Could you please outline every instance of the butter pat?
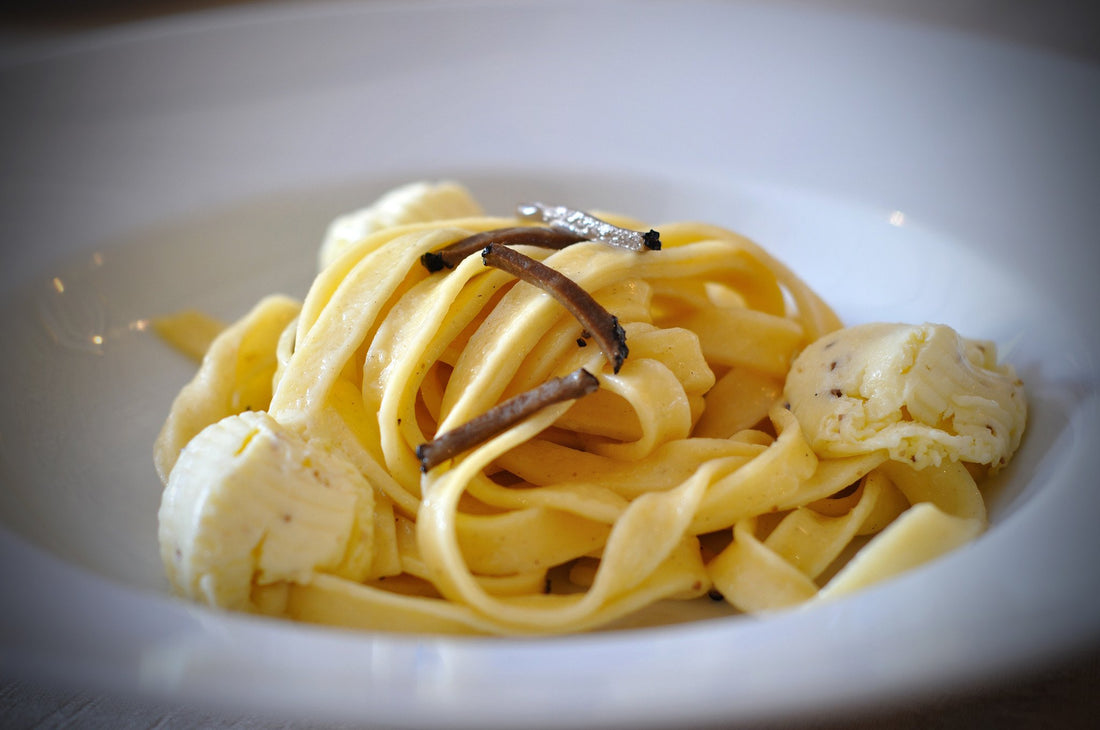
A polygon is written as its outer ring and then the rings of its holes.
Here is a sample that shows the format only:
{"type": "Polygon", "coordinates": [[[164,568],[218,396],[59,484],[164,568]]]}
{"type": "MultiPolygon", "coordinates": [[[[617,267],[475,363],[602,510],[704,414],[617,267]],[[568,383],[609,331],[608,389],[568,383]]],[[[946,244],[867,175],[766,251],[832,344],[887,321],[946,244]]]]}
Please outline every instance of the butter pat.
{"type": "Polygon", "coordinates": [[[1009,365],[999,365],[993,343],[963,338],[950,327],[936,324],[915,325],[872,322],[831,333],[811,344],[795,359],[785,385],[784,395],[814,451],[821,457],[843,457],[885,450],[892,459],[905,462],[918,469],[952,460],[984,465],[995,471],[1007,464],[1019,445],[1026,422],[1027,408],[1022,383],[1009,365]]]}
{"type": "Polygon", "coordinates": [[[307,442],[260,410],[227,417],[205,428],[186,445],[171,471],[159,511],[158,537],[167,577],[178,594],[212,605],[237,610],[253,610],[253,589],[282,582],[308,583],[315,573],[325,572],[360,581],[369,574],[373,542],[373,488],[344,457],[307,442]]]}

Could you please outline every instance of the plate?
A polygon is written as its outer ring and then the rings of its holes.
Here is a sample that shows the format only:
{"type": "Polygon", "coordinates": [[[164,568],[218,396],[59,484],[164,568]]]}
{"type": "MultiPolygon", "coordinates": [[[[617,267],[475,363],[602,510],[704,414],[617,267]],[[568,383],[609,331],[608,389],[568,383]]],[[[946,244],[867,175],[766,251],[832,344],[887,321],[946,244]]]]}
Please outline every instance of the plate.
{"type": "Polygon", "coordinates": [[[906,698],[964,690],[1046,665],[1100,644],[1097,553],[1100,345],[1092,319],[1099,310],[1094,212],[1099,190],[1100,68],[1070,57],[913,23],[789,4],[417,2],[243,6],[107,29],[0,58],[3,134],[0,403],[0,583],[0,667],[5,673],[183,703],[207,703],[252,712],[383,725],[493,728],[523,725],[635,727],[836,716],[906,698]],[[149,333],[150,318],[190,305],[229,319],[272,290],[304,295],[326,221],[403,181],[441,178],[462,180],[495,212],[531,197],[622,212],[652,221],[698,218],[743,231],[787,261],[850,321],[943,321],[970,336],[994,339],[1027,382],[1032,412],[1026,440],[1012,467],[988,489],[992,529],[971,546],[850,598],[794,611],[541,640],[464,639],[345,632],[212,611],[169,597],[156,553],[155,520],[160,488],[150,461],[153,437],[192,366],[149,333]]]}

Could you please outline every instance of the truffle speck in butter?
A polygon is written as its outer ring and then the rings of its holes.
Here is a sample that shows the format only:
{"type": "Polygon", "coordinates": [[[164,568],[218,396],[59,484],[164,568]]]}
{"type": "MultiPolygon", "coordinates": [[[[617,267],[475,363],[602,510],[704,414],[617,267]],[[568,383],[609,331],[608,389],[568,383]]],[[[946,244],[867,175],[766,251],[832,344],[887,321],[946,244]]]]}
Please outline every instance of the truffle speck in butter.
{"type": "Polygon", "coordinates": [[[830,333],[807,347],[796,359],[785,383],[785,397],[814,450],[822,457],[841,457],[886,450],[892,459],[907,462],[917,469],[951,460],[987,465],[993,472],[1005,465],[1018,448],[1026,421],[1027,408],[1022,385],[1011,366],[998,364],[996,349],[992,343],[963,338],[950,327],[937,324],[914,325],[873,322],[830,333]]]}

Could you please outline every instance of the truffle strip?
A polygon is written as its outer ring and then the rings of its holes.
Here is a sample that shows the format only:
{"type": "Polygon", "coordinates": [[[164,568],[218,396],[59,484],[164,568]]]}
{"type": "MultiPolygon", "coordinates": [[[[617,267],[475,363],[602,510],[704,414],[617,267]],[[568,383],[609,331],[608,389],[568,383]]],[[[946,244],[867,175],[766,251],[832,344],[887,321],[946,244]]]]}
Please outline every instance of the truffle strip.
{"type": "Polygon", "coordinates": [[[466,257],[485,248],[491,241],[507,245],[529,245],[554,249],[559,249],[586,239],[581,236],[566,231],[534,226],[519,226],[495,229],[475,234],[454,242],[435,252],[428,252],[422,255],[421,263],[430,273],[445,269],[452,269],[466,257]]]}
{"type": "Polygon", "coordinates": [[[588,292],[566,276],[539,261],[493,241],[481,253],[485,264],[506,272],[547,292],[573,314],[595,340],[617,373],[628,353],[625,333],[617,318],[595,300],[588,292]]]}
{"type": "Polygon", "coordinates": [[[518,205],[517,212],[521,218],[542,220],[553,229],[579,235],[584,239],[602,242],[610,245],[635,251],[660,250],[661,244],[658,232],[652,229],[646,233],[618,227],[582,211],[561,206],[550,206],[536,202],[518,205]]]}
{"type": "Polygon", "coordinates": [[[415,451],[421,470],[425,473],[439,464],[492,438],[540,410],[548,406],[579,398],[598,389],[598,379],[584,368],[580,368],[565,376],[554,379],[505,401],[460,426],[418,446],[415,451]]]}

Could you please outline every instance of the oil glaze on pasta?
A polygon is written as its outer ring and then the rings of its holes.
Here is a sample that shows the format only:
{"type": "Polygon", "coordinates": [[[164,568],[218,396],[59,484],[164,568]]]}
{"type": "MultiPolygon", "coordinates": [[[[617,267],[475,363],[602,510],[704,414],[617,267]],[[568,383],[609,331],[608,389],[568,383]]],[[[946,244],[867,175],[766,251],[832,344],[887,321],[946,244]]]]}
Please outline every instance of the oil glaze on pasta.
{"type": "Polygon", "coordinates": [[[210,605],[320,623],[379,630],[519,635],[576,632],[611,626],[658,603],[723,600],[731,611],[769,611],[843,595],[927,561],[976,537],[986,525],[980,479],[1012,456],[1027,416],[1021,384],[988,343],[974,343],[943,327],[941,351],[896,353],[890,347],[917,347],[891,324],[880,337],[848,337],[829,306],[761,246],[731,231],[698,222],[654,224],[590,210],[579,219],[590,227],[655,245],[619,246],[588,239],[554,248],[517,244],[512,248],[577,285],[622,328],[626,355],[616,367],[576,316],[549,292],[470,255],[434,269],[421,265],[449,245],[485,231],[542,225],[528,204],[513,215],[489,216],[460,184],[414,183],[334,222],[320,249],[318,275],[303,301],[273,293],[216,336],[191,383],[179,392],[156,445],[155,462],[165,487],[159,518],[162,561],[177,593],[210,605]],[[508,401],[583,368],[598,386],[541,407],[426,467],[416,450],[508,401]],[[917,404],[902,393],[865,394],[861,382],[908,384],[905,374],[884,372],[919,360],[944,387],[911,389],[931,418],[914,417],[917,404]],[[963,425],[977,439],[976,420],[1002,434],[1003,449],[950,448],[963,425]],[[854,431],[832,426],[859,410],[888,410],[854,431]],[[826,354],[829,336],[844,344],[843,383],[826,354]],[[906,449],[889,435],[905,431],[906,449]]]}

